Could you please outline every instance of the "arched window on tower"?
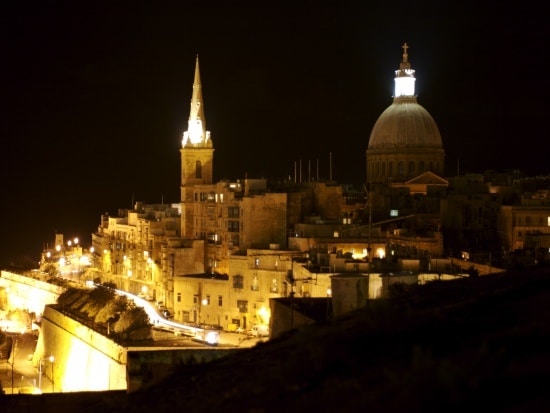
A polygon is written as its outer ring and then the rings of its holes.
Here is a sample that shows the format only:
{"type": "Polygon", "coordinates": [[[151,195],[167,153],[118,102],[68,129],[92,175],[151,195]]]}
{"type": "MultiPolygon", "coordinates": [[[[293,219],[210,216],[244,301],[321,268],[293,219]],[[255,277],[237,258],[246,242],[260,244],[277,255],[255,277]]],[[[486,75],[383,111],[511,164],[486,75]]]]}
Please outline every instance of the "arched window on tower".
{"type": "Polygon", "coordinates": [[[424,172],[425,166],[424,161],[421,161],[419,164],[419,171],[420,173],[424,172]]]}
{"type": "Polygon", "coordinates": [[[398,165],[398,172],[399,176],[403,176],[404,174],[404,164],[403,162],[399,162],[398,165]]]}
{"type": "Polygon", "coordinates": [[[410,161],[409,163],[408,170],[409,174],[414,173],[415,168],[414,163],[415,162],[410,161]]]}
{"type": "Polygon", "coordinates": [[[195,166],[195,178],[199,179],[202,178],[202,166],[200,161],[198,160],[197,159],[195,166]]]}

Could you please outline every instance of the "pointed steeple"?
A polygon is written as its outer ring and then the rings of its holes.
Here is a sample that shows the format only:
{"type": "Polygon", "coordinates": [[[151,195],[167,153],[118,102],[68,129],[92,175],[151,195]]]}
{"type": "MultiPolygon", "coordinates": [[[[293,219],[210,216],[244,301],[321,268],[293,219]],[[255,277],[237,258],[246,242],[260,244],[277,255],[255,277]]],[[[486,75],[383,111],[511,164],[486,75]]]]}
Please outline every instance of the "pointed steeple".
{"type": "Polygon", "coordinates": [[[202,89],[199,66],[199,58],[197,54],[193,86],[193,91],[190,106],[190,113],[188,123],[188,130],[184,132],[183,136],[182,145],[184,147],[189,144],[196,146],[196,145],[200,145],[200,146],[208,144],[210,139],[210,132],[206,130],[206,124],[204,114],[204,107],[202,95],[202,89]]]}
{"type": "Polygon", "coordinates": [[[415,98],[415,71],[411,68],[411,64],[408,60],[408,55],[407,50],[409,47],[405,42],[402,47],[403,51],[402,61],[400,63],[400,69],[395,71],[395,80],[394,99],[402,97],[415,98]]]}

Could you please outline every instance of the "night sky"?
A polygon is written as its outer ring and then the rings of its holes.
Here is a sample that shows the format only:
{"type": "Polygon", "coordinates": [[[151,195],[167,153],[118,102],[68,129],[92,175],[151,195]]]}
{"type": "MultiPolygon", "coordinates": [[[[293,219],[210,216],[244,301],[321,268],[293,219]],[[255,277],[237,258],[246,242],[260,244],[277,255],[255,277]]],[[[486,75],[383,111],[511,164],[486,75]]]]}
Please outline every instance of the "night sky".
{"type": "Polygon", "coordinates": [[[328,178],[332,158],[332,177],[340,183],[363,183],[366,174],[365,155],[371,130],[378,117],[392,102],[394,72],[399,66],[404,41],[409,44],[409,58],[416,73],[418,102],[428,110],[440,128],[446,155],[447,175],[491,169],[522,169],[531,174],[550,173],[548,130],[542,126],[548,111],[547,26],[544,12],[518,2],[488,1],[482,6],[467,2],[435,2],[425,9],[410,1],[377,2],[344,0],[340,1],[205,1],[13,2],[2,6],[1,21],[2,154],[0,263],[2,267],[25,256],[37,259],[46,243],[52,244],[56,232],[81,239],[87,247],[104,211],[112,215],[136,201],[150,203],[179,202],[180,139],[187,128],[195,59],[199,54],[207,128],[211,131],[215,149],[214,179],[288,177],[301,159],[304,178],[309,164],[314,168],[318,161],[320,178],[328,178]]]}

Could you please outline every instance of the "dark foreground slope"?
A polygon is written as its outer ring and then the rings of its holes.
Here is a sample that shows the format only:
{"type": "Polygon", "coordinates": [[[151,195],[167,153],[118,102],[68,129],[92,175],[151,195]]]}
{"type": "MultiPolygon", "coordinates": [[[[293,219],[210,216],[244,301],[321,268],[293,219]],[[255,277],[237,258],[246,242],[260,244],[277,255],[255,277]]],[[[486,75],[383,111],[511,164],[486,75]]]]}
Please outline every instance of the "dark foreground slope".
{"type": "Polygon", "coordinates": [[[379,302],[333,323],[296,330],[284,337],[235,354],[211,364],[187,367],[162,384],[143,392],[130,395],[99,395],[84,402],[73,395],[71,401],[42,400],[40,411],[117,412],[282,412],[327,411],[336,412],[377,411],[422,412],[431,411],[462,412],[472,409],[485,408],[492,412],[550,411],[550,394],[550,272],[540,268],[536,271],[497,275],[431,284],[416,288],[391,301],[379,302]]]}

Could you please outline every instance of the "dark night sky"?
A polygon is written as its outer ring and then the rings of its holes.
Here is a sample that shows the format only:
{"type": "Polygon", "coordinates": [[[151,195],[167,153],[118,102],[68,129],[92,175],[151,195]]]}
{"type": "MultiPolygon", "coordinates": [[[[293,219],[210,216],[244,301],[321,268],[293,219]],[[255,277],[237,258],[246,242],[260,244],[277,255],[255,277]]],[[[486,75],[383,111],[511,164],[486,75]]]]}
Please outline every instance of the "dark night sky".
{"type": "Polygon", "coordinates": [[[446,153],[447,174],[482,171],[486,169],[523,169],[532,174],[550,173],[548,131],[541,126],[548,108],[547,33],[544,12],[516,2],[488,1],[481,6],[463,2],[433,2],[428,8],[409,1],[380,2],[341,0],[259,2],[203,1],[66,2],[42,1],[12,2],[2,7],[1,20],[2,155],[0,265],[27,255],[37,259],[45,242],[52,243],[56,232],[79,237],[88,245],[103,213],[131,206],[132,200],[151,203],[179,201],[179,150],[183,131],[187,129],[195,56],[199,53],[206,121],[215,145],[215,179],[289,175],[301,158],[304,177],[309,163],[319,162],[321,178],[328,178],[331,152],[333,176],[337,181],[363,183],[365,176],[365,152],[375,119],[392,103],[393,76],[401,58],[403,41],[409,43],[409,58],[416,73],[418,102],[431,113],[440,129],[446,153]]]}

